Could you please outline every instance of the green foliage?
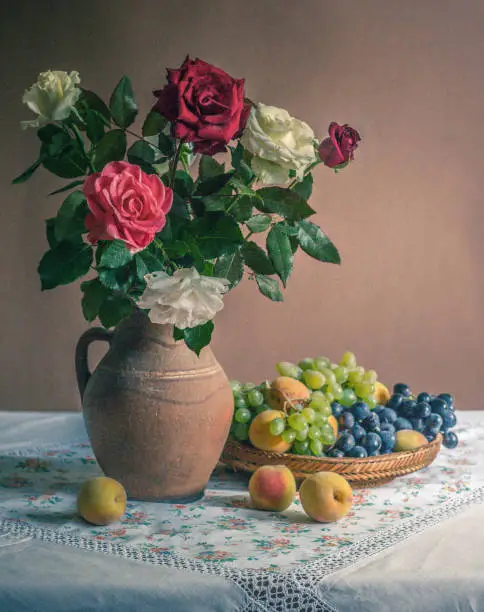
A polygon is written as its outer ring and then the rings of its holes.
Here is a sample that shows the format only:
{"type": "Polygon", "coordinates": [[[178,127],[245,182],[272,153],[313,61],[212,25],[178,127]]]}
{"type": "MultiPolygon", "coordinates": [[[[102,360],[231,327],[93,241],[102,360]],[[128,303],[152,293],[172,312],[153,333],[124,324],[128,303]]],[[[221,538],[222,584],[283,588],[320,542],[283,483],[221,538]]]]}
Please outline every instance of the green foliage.
{"type": "Polygon", "coordinates": [[[49,193],[49,195],[54,195],[67,191],[76,187],[84,184],[84,180],[76,180],[64,186],[63,187],[49,193]]]}
{"type": "Polygon", "coordinates": [[[101,323],[105,328],[113,327],[119,324],[124,319],[132,313],[134,307],[134,303],[128,296],[111,294],[104,300],[100,306],[98,316],[101,323]]]}
{"type": "Polygon", "coordinates": [[[262,274],[256,274],[255,276],[258,287],[260,292],[266,297],[267,297],[273,301],[283,301],[283,295],[280,288],[279,284],[276,280],[262,274]]]}
{"type": "Polygon", "coordinates": [[[47,290],[52,289],[60,285],[64,285],[74,281],[83,276],[89,271],[92,260],[92,247],[81,242],[60,242],[47,251],[42,258],[39,265],[38,270],[41,280],[41,286],[42,290],[47,290]]]}
{"type": "Polygon", "coordinates": [[[251,242],[245,242],[242,248],[242,254],[246,265],[256,273],[264,275],[269,274],[274,274],[275,270],[271,261],[263,249],[254,242],[250,241],[251,242]]]}
{"type": "Polygon", "coordinates": [[[257,192],[261,200],[257,202],[256,207],[263,212],[268,213],[274,213],[279,215],[290,221],[296,221],[313,215],[316,212],[307,204],[306,200],[296,193],[288,189],[279,187],[266,187],[261,189],[257,192]]]}
{"type": "Polygon", "coordinates": [[[210,343],[214,325],[212,321],[208,321],[207,323],[196,327],[180,330],[175,327],[174,330],[174,339],[179,340],[184,339],[188,347],[198,355],[199,355],[202,349],[210,343]]]}
{"type": "Polygon", "coordinates": [[[81,285],[81,289],[83,293],[81,304],[84,317],[89,322],[94,321],[98,315],[101,306],[107,297],[111,295],[111,291],[104,286],[97,277],[95,279],[83,282],[81,285]]]}
{"type": "Polygon", "coordinates": [[[123,266],[130,262],[133,258],[133,254],[128,250],[124,242],[120,240],[115,240],[107,242],[98,248],[98,252],[96,258],[98,265],[105,268],[118,268],[123,266]]]}
{"type": "Polygon", "coordinates": [[[12,184],[20,184],[28,180],[34,173],[41,164],[43,160],[39,159],[38,159],[28,168],[21,174],[14,179],[13,178],[12,184]]]}
{"type": "Polygon", "coordinates": [[[83,193],[79,191],[75,191],[67,196],[60,208],[55,219],[54,226],[54,233],[56,242],[69,241],[80,241],[81,235],[87,231],[85,227],[85,220],[88,210],[87,204],[83,193]]]}
{"type": "Polygon", "coordinates": [[[302,181],[297,182],[292,189],[296,193],[300,196],[307,201],[310,197],[312,193],[313,183],[313,177],[311,172],[304,177],[302,181]]]}
{"type": "Polygon", "coordinates": [[[199,175],[202,182],[217,175],[224,174],[224,165],[217,162],[214,158],[210,156],[202,155],[199,164],[199,175]]]}
{"type": "Polygon", "coordinates": [[[269,227],[271,223],[271,217],[267,215],[261,214],[257,214],[247,219],[245,223],[249,229],[253,233],[260,233],[266,231],[269,227]]]}
{"type": "Polygon", "coordinates": [[[289,237],[285,230],[284,224],[278,223],[273,226],[267,237],[267,250],[271,261],[277,274],[285,287],[293,268],[293,254],[289,237]]]}
{"type": "Polygon", "coordinates": [[[139,140],[134,143],[128,150],[127,155],[128,161],[141,167],[143,171],[149,174],[154,174],[155,172],[153,165],[159,156],[157,150],[152,145],[145,141],[139,140]]]}
{"type": "Polygon", "coordinates": [[[49,124],[37,130],[38,136],[41,141],[41,146],[39,158],[45,168],[54,174],[63,178],[75,178],[85,175],[88,162],[86,155],[77,139],[70,136],[67,130],[53,124],[49,124]]]}
{"type": "Polygon", "coordinates": [[[112,94],[109,102],[109,106],[113,120],[120,128],[128,128],[134,121],[138,112],[138,108],[135,99],[130,79],[124,75],[115,88],[112,94]]]}
{"type": "Polygon", "coordinates": [[[152,110],[147,116],[143,124],[142,129],[142,135],[146,137],[158,135],[160,132],[164,130],[168,123],[166,119],[159,113],[152,110]]]}
{"type": "Polygon", "coordinates": [[[341,263],[340,256],[337,249],[331,241],[322,231],[318,226],[306,220],[299,222],[298,241],[303,251],[312,257],[322,262],[334,263],[337,264],[341,263]]]}
{"type": "Polygon", "coordinates": [[[93,159],[92,162],[95,170],[100,171],[110,162],[123,160],[126,152],[126,135],[123,130],[115,129],[106,133],[96,145],[94,149],[93,159]]]}
{"type": "Polygon", "coordinates": [[[232,289],[242,280],[244,267],[244,261],[240,251],[240,246],[233,246],[220,256],[217,260],[214,268],[213,275],[220,278],[226,278],[230,283],[232,289]]]}

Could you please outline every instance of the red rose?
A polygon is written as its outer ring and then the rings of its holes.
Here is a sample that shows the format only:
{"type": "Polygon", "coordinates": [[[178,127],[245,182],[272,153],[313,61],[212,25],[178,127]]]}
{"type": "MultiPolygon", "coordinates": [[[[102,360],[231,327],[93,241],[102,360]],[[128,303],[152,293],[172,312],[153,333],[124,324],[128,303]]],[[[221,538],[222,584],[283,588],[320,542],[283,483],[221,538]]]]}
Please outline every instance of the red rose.
{"type": "Polygon", "coordinates": [[[168,83],[163,89],[153,92],[159,98],[153,109],[173,123],[173,135],[181,140],[194,143],[194,151],[208,155],[224,151],[228,143],[240,134],[245,126],[250,110],[250,105],[244,103],[244,79],[235,79],[222,70],[198,59],[193,61],[188,56],[179,70],[167,70],[168,83]]]}
{"type": "Polygon", "coordinates": [[[123,241],[131,252],[141,251],[152,242],[157,232],[161,231],[166,222],[166,215],[172,206],[173,194],[172,190],[164,185],[157,175],[148,175],[142,171],[140,167],[123,161],[109,162],[101,172],[93,173],[86,178],[83,189],[90,212],[86,217],[85,224],[88,231],[87,241],[94,244],[101,240],[109,240],[118,239],[123,241]]]}
{"type": "Polygon", "coordinates": [[[323,140],[319,147],[319,156],[326,166],[333,168],[347,163],[354,158],[354,150],[358,147],[358,143],[361,139],[357,131],[346,124],[342,125],[332,122],[329,127],[329,137],[323,140]]]}

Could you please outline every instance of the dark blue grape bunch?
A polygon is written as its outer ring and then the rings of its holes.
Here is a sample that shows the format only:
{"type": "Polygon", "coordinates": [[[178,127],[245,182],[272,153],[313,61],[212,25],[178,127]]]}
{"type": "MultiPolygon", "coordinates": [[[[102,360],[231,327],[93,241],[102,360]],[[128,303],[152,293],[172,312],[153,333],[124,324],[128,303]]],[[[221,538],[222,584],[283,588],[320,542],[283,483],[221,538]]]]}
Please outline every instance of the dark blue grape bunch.
{"type": "Polygon", "coordinates": [[[447,448],[451,449],[456,447],[458,443],[458,437],[452,430],[456,425],[457,421],[453,396],[447,393],[442,393],[436,396],[423,391],[414,397],[409,386],[403,383],[396,383],[393,388],[393,393],[385,407],[379,409],[378,414],[380,421],[380,435],[384,434],[385,440],[397,431],[405,429],[411,429],[421,432],[429,442],[434,440],[439,432],[443,437],[443,445],[447,448]]]}
{"type": "Polygon", "coordinates": [[[333,402],[332,407],[333,416],[337,419],[340,430],[340,435],[333,448],[328,452],[328,456],[335,457],[363,458],[369,456],[375,456],[393,449],[395,442],[394,431],[386,435],[384,442],[380,436],[380,420],[379,415],[382,411],[389,410],[387,418],[392,419],[392,411],[380,405],[373,410],[363,401],[358,401],[347,407],[343,407],[337,402],[333,402]]]}

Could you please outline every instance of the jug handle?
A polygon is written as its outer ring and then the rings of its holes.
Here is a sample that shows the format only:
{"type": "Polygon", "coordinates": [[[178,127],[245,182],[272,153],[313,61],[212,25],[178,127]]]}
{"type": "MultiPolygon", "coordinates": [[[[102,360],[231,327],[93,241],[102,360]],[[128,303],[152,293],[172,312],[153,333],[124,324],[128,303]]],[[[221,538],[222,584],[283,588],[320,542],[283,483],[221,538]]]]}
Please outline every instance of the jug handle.
{"type": "Polygon", "coordinates": [[[88,364],[88,349],[90,344],[94,341],[105,341],[111,344],[114,334],[114,332],[99,327],[89,329],[81,335],[78,341],[75,352],[75,365],[77,382],[80,395],[82,400],[86,386],[91,376],[88,364]]]}

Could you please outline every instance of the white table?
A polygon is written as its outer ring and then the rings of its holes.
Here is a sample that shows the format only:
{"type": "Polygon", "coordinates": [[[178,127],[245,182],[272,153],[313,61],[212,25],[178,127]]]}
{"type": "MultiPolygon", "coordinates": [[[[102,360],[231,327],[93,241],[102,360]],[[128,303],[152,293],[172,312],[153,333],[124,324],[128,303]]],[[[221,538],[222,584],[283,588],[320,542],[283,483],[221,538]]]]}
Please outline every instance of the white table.
{"type": "Polygon", "coordinates": [[[297,503],[281,517],[249,509],[244,481],[224,473],[215,478],[203,504],[178,508],[164,504],[133,504],[124,524],[92,531],[75,515],[75,493],[81,480],[100,473],[90,454],[81,415],[74,413],[5,413],[0,413],[0,610],[4,612],[45,611],[49,612],[154,610],[171,612],[192,611],[340,611],[484,611],[484,507],[481,503],[484,493],[484,412],[458,413],[464,443],[457,454],[445,449],[429,469],[377,490],[357,490],[352,516],[328,527],[307,521],[297,503]],[[269,594],[271,586],[280,593],[269,594]]]}

